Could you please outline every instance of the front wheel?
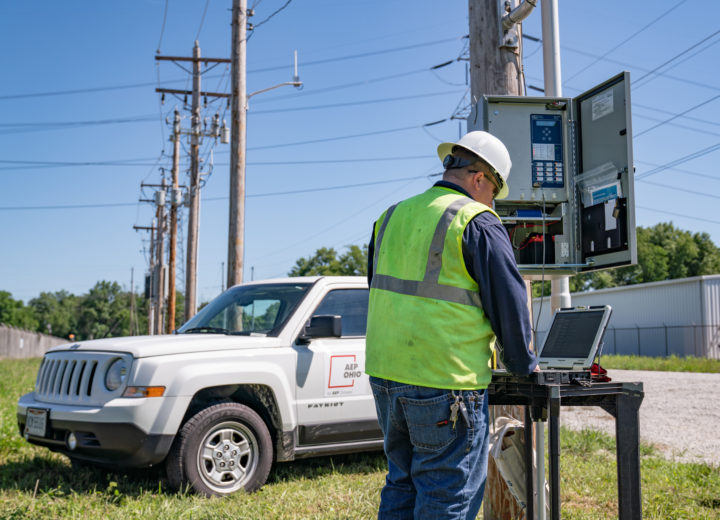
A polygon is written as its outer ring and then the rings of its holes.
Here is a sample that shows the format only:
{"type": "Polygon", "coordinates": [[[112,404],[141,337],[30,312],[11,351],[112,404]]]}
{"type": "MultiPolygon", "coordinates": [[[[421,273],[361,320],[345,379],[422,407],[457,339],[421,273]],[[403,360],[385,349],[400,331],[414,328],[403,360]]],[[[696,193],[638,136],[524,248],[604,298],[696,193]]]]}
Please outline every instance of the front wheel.
{"type": "Polygon", "coordinates": [[[267,479],[273,459],[273,448],[270,435],[264,421],[249,407],[236,403],[223,403],[210,406],[198,412],[184,424],[174,442],[166,463],[168,479],[173,487],[180,488],[188,484],[197,492],[209,496],[224,496],[242,489],[249,492],[259,489],[267,479]]]}

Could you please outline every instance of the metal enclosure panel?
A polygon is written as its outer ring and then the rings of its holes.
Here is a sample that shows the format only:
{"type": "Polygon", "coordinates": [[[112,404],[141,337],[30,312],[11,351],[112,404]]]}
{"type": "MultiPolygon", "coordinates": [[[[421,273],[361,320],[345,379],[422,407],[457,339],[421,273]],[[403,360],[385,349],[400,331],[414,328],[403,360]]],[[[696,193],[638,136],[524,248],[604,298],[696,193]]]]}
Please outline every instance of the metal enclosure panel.
{"type": "Polygon", "coordinates": [[[484,96],[482,101],[477,104],[468,121],[468,131],[477,130],[484,130],[499,138],[508,149],[512,163],[511,173],[508,181],[509,195],[501,202],[541,202],[544,196],[548,204],[567,201],[570,193],[568,183],[572,145],[568,130],[568,109],[571,99],[563,98],[504,96],[484,96]],[[538,182],[533,183],[533,154],[531,120],[532,115],[541,116],[560,116],[562,125],[562,167],[561,171],[563,178],[562,187],[543,186],[538,182]]]}
{"type": "Polygon", "coordinates": [[[578,178],[589,172],[594,171],[611,162],[620,184],[621,197],[611,199],[580,211],[582,220],[593,219],[592,225],[581,225],[581,233],[590,229],[597,230],[597,242],[586,236],[582,240],[582,261],[592,260],[593,265],[582,270],[587,271],[607,267],[637,263],[637,253],[635,221],[634,173],[632,146],[630,83],[629,72],[623,72],[573,99],[578,138],[577,158],[578,178]],[[618,219],[612,218],[613,209],[622,216],[618,219]],[[615,206],[604,208],[599,205],[615,206]],[[588,242],[594,251],[588,249],[588,242]]]}

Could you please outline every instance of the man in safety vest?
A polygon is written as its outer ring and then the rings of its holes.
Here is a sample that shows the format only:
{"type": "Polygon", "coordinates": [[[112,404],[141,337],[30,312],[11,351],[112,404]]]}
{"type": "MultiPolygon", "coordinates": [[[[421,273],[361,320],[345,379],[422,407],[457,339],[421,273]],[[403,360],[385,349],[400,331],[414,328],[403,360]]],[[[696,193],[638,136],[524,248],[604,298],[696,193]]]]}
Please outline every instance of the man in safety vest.
{"type": "Polygon", "coordinates": [[[369,250],[370,301],[367,330],[366,370],[373,390],[389,468],[381,498],[378,518],[475,518],[481,505],[487,473],[488,441],[488,405],[486,389],[491,380],[490,360],[494,348],[508,371],[525,376],[537,369],[537,360],[529,349],[531,330],[524,283],[519,273],[507,233],[491,206],[494,198],[502,199],[508,195],[507,181],[511,166],[509,154],[502,142],[487,132],[472,131],[455,143],[441,143],[437,151],[445,169],[442,180],[426,191],[388,208],[375,223],[369,250]]]}

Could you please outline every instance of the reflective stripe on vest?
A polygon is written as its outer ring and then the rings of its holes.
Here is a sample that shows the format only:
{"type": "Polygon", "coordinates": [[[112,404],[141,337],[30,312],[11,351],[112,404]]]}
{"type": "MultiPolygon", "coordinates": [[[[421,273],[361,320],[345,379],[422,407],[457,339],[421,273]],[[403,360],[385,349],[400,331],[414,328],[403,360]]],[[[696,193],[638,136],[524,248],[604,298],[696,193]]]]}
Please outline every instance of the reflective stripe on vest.
{"type": "Polygon", "coordinates": [[[428,253],[428,259],[424,276],[422,281],[400,279],[389,275],[377,274],[378,256],[385,230],[397,204],[389,208],[383,221],[380,226],[376,240],[373,261],[373,275],[370,288],[385,290],[405,295],[430,298],[482,308],[479,292],[437,283],[442,269],[442,255],[446,236],[452,222],[459,211],[465,206],[475,201],[467,197],[463,197],[454,201],[446,208],[436,226],[428,253]]]}

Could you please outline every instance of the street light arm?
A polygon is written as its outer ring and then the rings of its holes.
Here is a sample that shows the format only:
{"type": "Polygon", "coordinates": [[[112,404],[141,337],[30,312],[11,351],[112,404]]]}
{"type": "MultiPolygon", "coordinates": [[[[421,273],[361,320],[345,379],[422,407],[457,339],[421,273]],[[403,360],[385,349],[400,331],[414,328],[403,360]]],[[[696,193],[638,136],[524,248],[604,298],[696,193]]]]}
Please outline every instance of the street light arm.
{"type": "Polygon", "coordinates": [[[300,87],[304,84],[299,81],[293,81],[291,82],[286,82],[282,83],[263,89],[247,94],[246,99],[249,100],[253,96],[284,86],[289,86],[300,87]]]}

